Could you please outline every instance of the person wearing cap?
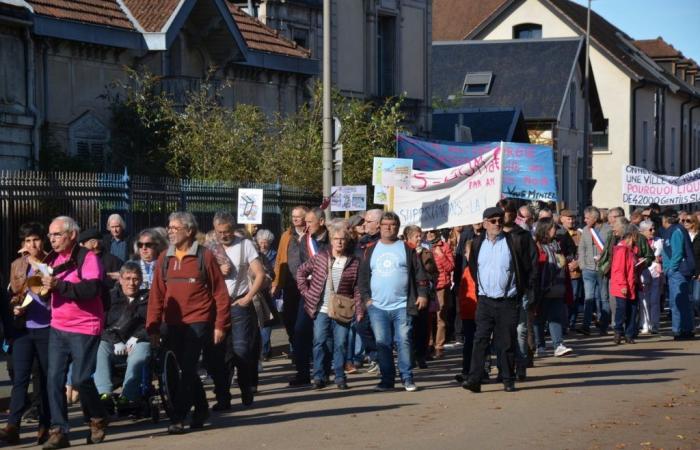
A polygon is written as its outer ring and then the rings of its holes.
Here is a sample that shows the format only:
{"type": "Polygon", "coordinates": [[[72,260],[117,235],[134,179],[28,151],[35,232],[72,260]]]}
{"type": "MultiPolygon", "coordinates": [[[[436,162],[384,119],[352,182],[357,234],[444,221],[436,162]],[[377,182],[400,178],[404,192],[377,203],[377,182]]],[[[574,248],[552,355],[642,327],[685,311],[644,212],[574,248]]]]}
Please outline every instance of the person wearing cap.
{"type": "Polygon", "coordinates": [[[694,335],[693,328],[693,312],[690,301],[689,283],[695,271],[695,264],[700,263],[694,260],[692,245],[689,234],[685,228],[679,224],[679,217],[678,212],[671,208],[667,208],[662,212],[663,240],[663,269],[667,279],[669,304],[672,316],[672,330],[675,340],[693,339],[694,335]]]}
{"type": "Polygon", "coordinates": [[[103,250],[103,245],[102,236],[98,230],[93,228],[83,231],[79,234],[78,241],[81,246],[89,250],[98,256],[104,270],[104,276],[103,283],[109,291],[114,288],[117,280],[119,279],[119,271],[123,261],[109,252],[103,250]]]}
{"type": "Polygon", "coordinates": [[[478,299],[475,321],[476,329],[469,375],[462,385],[463,388],[476,393],[481,391],[481,381],[483,369],[492,334],[494,343],[500,358],[504,390],[512,393],[515,389],[515,355],[517,343],[517,326],[519,318],[519,300],[531,287],[527,272],[530,263],[528,259],[528,249],[522,247],[520,240],[515,240],[511,234],[503,232],[504,212],[500,207],[489,207],[482,214],[485,232],[473,241],[468,263],[472,278],[475,282],[478,299]]]}

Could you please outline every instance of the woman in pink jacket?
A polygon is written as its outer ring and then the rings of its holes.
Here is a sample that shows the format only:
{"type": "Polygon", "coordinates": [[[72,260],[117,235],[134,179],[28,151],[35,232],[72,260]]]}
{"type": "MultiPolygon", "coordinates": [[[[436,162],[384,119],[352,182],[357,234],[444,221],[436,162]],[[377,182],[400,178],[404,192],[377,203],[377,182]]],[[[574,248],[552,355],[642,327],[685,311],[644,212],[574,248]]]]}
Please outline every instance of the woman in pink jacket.
{"type": "Polygon", "coordinates": [[[616,305],[614,331],[615,329],[615,343],[620,345],[624,333],[625,342],[632,344],[637,333],[637,320],[638,308],[637,293],[639,276],[637,269],[638,256],[639,250],[636,244],[638,231],[634,225],[619,223],[614,226],[613,233],[622,239],[613,249],[610,282],[610,294],[615,297],[616,305]]]}

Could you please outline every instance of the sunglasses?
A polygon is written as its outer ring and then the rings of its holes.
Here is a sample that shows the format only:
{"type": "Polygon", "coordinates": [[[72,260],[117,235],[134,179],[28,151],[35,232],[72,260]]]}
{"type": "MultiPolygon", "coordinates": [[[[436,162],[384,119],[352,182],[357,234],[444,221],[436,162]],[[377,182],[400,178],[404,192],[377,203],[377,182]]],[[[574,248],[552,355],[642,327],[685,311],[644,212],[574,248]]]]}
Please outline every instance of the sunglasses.
{"type": "Polygon", "coordinates": [[[138,248],[142,248],[146,247],[147,248],[152,249],[156,247],[156,244],[152,242],[138,242],[137,245],[138,248]]]}
{"type": "Polygon", "coordinates": [[[680,221],[683,223],[690,223],[694,222],[690,219],[684,219],[680,221]]]}
{"type": "Polygon", "coordinates": [[[493,225],[501,225],[504,223],[503,218],[490,218],[492,219],[487,219],[486,221],[493,225]]]}

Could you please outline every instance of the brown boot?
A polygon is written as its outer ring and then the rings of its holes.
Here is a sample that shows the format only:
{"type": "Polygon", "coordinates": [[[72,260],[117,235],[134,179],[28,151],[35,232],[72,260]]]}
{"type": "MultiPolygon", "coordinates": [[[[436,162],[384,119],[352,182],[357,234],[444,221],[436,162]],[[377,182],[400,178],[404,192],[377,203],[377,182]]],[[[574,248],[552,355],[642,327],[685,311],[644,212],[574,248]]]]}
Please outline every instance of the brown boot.
{"type": "Polygon", "coordinates": [[[67,448],[71,446],[67,436],[58,428],[54,428],[49,431],[49,437],[45,444],[43,445],[42,450],[51,450],[58,449],[67,448]]]}
{"type": "Polygon", "coordinates": [[[49,432],[48,428],[41,426],[39,426],[37,433],[37,445],[41,445],[45,443],[48,440],[49,436],[49,432]]]}
{"type": "Polygon", "coordinates": [[[106,418],[92,418],[90,421],[90,434],[87,438],[87,443],[92,444],[101,443],[105,438],[105,430],[107,426],[108,422],[106,418]]]}
{"type": "Polygon", "coordinates": [[[19,443],[20,438],[19,437],[19,427],[11,424],[7,424],[4,429],[0,429],[0,439],[6,443],[11,445],[15,445],[19,443]]]}

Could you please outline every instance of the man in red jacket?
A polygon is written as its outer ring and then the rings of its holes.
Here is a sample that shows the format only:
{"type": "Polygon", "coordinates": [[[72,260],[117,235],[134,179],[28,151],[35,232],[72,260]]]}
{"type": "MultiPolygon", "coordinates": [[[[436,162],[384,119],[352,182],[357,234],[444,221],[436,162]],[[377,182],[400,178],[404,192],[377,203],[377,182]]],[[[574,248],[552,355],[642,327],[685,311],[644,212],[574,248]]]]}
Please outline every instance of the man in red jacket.
{"type": "Polygon", "coordinates": [[[187,212],[174,212],[169,217],[168,235],[170,243],[168,251],[159,258],[155,269],[149,298],[146,327],[153,346],[159,345],[161,323],[165,322],[167,331],[164,337],[164,346],[174,352],[181,371],[181,380],[174,395],[175,410],[168,431],[171,435],[184,433],[184,421],[194,403],[194,411],[190,423],[190,429],[202,428],[210,414],[203,386],[197,372],[197,364],[204,345],[213,339],[215,344],[222,342],[230,326],[229,297],[224,278],[213,254],[195,241],[198,227],[194,216],[187,212]]]}

